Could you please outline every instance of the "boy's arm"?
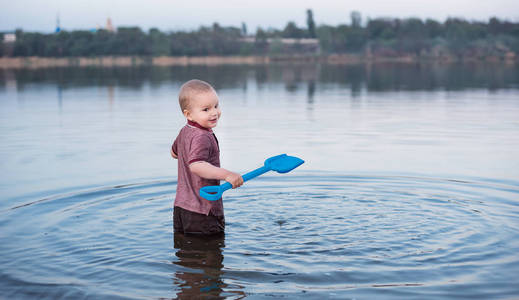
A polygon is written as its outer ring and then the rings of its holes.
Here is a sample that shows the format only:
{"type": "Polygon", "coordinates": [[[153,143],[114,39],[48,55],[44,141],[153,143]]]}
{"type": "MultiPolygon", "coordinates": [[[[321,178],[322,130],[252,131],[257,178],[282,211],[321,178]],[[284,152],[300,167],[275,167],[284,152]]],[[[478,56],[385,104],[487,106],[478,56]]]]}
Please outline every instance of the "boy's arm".
{"type": "Polygon", "coordinates": [[[174,142],[170,148],[170,152],[171,156],[175,159],[178,159],[177,151],[178,147],[177,143],[178,137],[174,142]]]}
{"type": "Polygon", "coordinates": [[[203,178],[209,179],[213,179],[224,180],[232,184],[233,188],[237,188],[243,184],[243,179],[241,175],[227,170],[222,168],[216,167],[207,162],[203,161],[199,161],[191,164],[189,166],[190,171],[195,174],[203,178]]]}

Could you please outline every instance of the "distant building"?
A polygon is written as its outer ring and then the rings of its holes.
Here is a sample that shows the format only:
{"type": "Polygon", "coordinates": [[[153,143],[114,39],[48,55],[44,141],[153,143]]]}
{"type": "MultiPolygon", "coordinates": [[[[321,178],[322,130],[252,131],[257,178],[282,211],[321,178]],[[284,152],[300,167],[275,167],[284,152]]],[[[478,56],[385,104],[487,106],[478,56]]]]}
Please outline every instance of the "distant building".
{"type": "Polygon", "coordinates": [[[55,33],[59,33],[61,31],[60,22],[60,16],[58,12],[56,20],[56,26],[55,33]]]}
{"type": "Polygon", "coordinates": [[[14,33],[5,33],[3,36],[3,42],[6,43],[12,43],[16,42],[16,34],[14,33]]]}
{"type": "Polygon", "coordinates": [[[114,33],[115,32],[115,28],[113,27],[112,22],[110,18],[107,18],[106,24],[104,28],[99,25],[99,23],[96,24],[95,28],[90,28],[89,31],[93,33],[95,33],[99,31],[100,30],[106,30],[106,31],[114,33]]]}
{"type": "Polygon", "coordinates": [[[111,18],[107,18],[106,26],[105,29],[110,32],[115,32],[115,30],[112,24],[111,18]]]}

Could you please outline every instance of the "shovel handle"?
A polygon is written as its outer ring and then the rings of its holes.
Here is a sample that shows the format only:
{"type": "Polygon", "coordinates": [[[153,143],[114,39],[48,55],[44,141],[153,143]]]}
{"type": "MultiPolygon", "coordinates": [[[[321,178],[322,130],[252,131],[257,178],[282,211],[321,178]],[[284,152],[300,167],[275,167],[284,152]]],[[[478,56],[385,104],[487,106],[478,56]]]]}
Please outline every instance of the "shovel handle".
{"type": "Polygon", "coordinates": [[[224,184],[216,186],[208,186],[202,187],[199,191],[201,197],[207,200],[211,201],[215,201],[221,198],[223,192],[227,190],[232,188],[232,186],[229,182],[225,182],[224,184]]]}
{"type": "Polygon", "coordinates": [[[261,167],[256,169],[243,175],[242,176],[242,177],[244,181],[245,182],[258,176],[270,171],[270,168],[266,167],[267,166],[263,166],[261,167]]]}
{"type": "MultiPolygon", "coordinates": [[[[199,192],[201,197],[207,200],[211,201],[215,201],[220,199],[223,193],[227,190],[232,188],[232,186],[229,182],[225,182],[224,184],[216,186],[206,186],[201,188],[199,192]]],[[[263,166],[259,168],[245,174],[241,176],[245,182],[269,171],[271,169],[265,166],[263,166]]]]}

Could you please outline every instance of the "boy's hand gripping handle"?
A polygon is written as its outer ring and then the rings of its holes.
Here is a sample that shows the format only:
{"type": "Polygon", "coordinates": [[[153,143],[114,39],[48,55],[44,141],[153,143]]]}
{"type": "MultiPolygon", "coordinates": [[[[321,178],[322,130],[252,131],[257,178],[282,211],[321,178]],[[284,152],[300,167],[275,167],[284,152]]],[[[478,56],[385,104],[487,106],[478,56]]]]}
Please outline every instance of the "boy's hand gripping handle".
{"type": "MultiPolygon", "coordinates": [[[[222,194],[227,190],[232,188],[232,186],[228,181],[223,184],[218,186],[206,186],[201,188],[199,192],[201,197],[210,201],[215,201],[221,198],[222,194]]],[[[242,175],[244,182],[263,174],[271,170],[270,168],[264,166],[242,175]]]]}

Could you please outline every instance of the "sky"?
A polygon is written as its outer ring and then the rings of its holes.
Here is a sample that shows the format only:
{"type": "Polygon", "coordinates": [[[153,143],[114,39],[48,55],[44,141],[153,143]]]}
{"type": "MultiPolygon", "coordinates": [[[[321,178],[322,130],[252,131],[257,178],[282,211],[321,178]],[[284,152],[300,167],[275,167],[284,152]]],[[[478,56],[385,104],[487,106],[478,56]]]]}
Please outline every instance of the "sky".
{"type": "Polygon", "coordinates": [[[423,19],[430,18],[443,22],[447,17],[457,17],[469,20],[487,21],[492,16],[519,23],[519,0],[393,0],[389,1],[373,0],[352,1],[348,0],[265,0],[261,1],[233,0],[222,1],[214,0],[190,0],[186,1],[166,0],[0,0],[0,31],[13,31],[18,28],[28,31],[51,32],[55,29],[57,16],[59,15],[61,28],[66,30],[89,29],[105,26],[107,18],[111,18],[113,26],[138,26],[144,30],[156,27],[163,31],[182,30],[193,30],[202,25],[210,25],[216,22],[223,26],[241,27],[242,22],[246,24],[248,31],[253,34],[258,27],[282,29],[291,20],[301,27],[306,27],[306,9],[312,9],[315,23],[332,25],[349,24],[351,10],[360,12],[363,20],[385,17],[407,18],[416,17],[423,19]]]}

